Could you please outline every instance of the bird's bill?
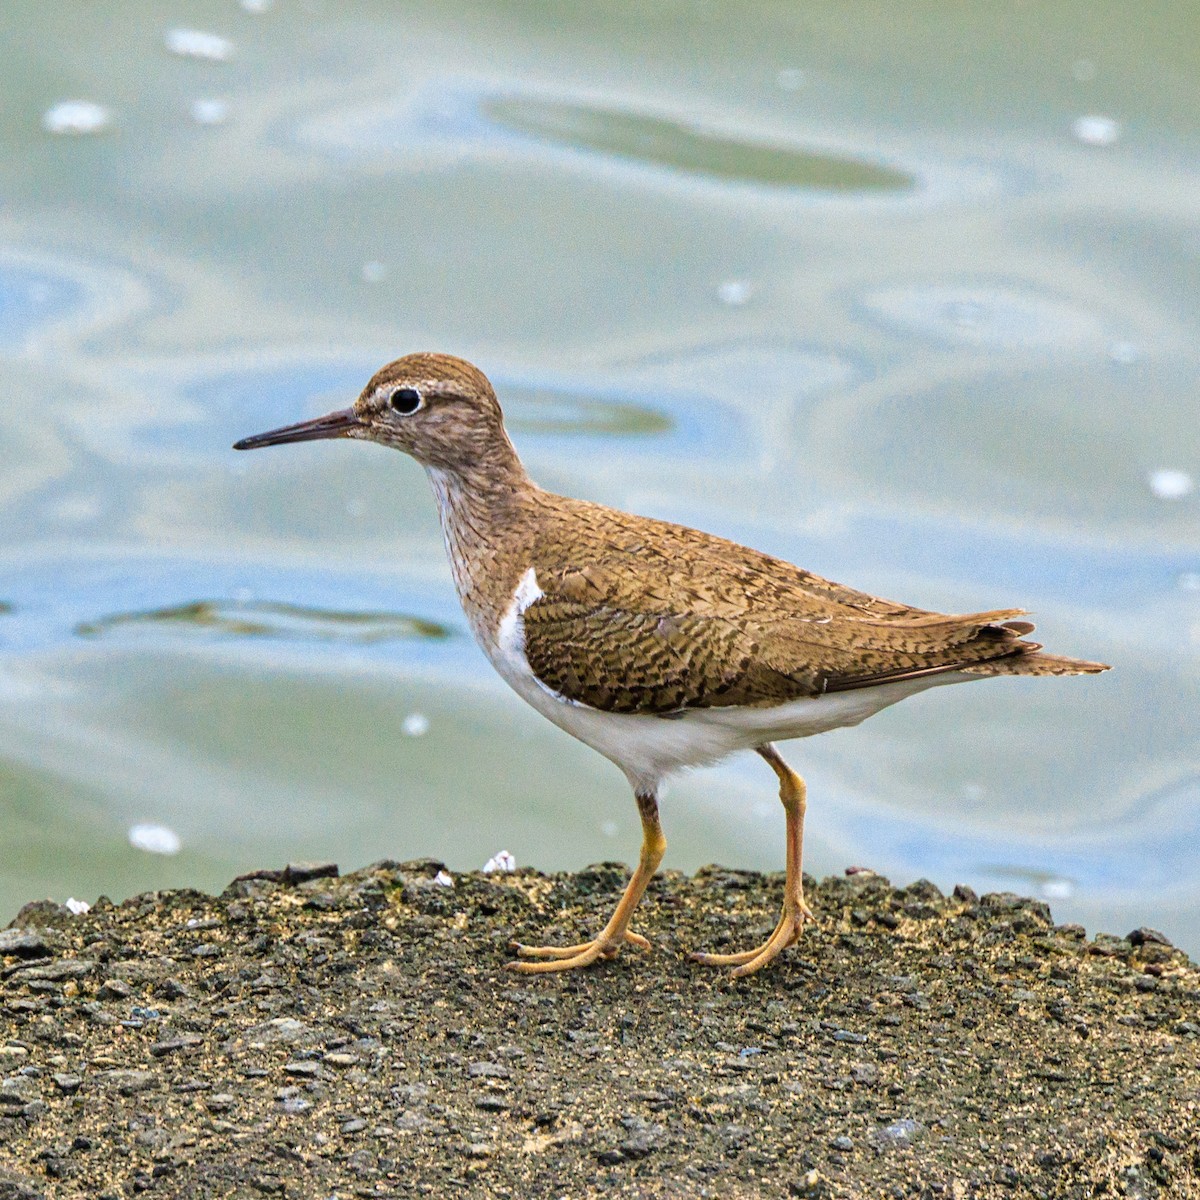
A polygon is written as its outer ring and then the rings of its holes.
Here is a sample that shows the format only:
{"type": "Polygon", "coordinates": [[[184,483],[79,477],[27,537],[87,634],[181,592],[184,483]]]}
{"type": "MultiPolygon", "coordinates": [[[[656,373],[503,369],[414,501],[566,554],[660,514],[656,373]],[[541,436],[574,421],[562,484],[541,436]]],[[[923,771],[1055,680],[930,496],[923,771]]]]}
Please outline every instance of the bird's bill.
{"type": "Polygon", "coordinates": [[[335,411],[317,418],[289,425],[239,440],[232,447],[236,450],[247,450],[282,444],[313,440],[337,438],[346,436],[355,429],[361,427],[363,423],[353,408],[335,411]]]}

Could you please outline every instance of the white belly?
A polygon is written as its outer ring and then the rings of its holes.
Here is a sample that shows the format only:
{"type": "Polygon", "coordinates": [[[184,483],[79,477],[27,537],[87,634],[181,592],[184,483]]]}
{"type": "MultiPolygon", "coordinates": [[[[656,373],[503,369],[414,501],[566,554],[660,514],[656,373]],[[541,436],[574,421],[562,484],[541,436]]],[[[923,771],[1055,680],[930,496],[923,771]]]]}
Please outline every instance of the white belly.
{"type": "Polygon", "coordinates": [[[651,715],[608,713],[568,699],[544,686],[531,671],[524,649],[523,611],[542,594],[532,567],[524,575],[493,641],[484,634],[479,640],[498,673],[527,702],[549,720],[614,762],[626,775],[635,790],[653,790],[664,777],[685,768],[710,765],[739,750],[751,749],[764,743],[803,737],[858,723],[886,707],[929,687],[981,678],[963,673],[952,673],[806,698],[767,708],[727,707],[688,710],[670,719],[651,715]]]}

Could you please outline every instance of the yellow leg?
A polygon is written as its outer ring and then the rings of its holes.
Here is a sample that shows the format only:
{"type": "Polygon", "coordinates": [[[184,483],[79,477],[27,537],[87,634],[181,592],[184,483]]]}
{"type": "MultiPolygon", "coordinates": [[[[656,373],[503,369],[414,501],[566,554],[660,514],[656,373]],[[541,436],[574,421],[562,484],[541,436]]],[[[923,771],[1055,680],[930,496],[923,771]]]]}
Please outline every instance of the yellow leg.
{"type": "Polygon", "coordinates": [[[815,919],[804,900],[802,867],[803,849],[803,830],[806,807],[806,787],[802,778],[787,765],[772,745],[768,743],[755,749],[772,768],[780,780],[780,798],[785,810],[787,847],[785,893],[781,917],[774,931],[765,942],[749,951],[735,954],[692,954],[693,959],[707,965],[734,966],[733,977],[740,977],[753,973],[769,963],[783,950],[797,941],[806,920],[815,919]]]}
{"type": "Polygon", "coordinates": [[[521,960],[538,959],[543,961],[515,961],[505,964],[512,970],[527,973],[562,971],[587,966],[599,959],[613,958],[624,943],[629,942],[645,949],[651,945],[646,939],[630,931],[628,927],[635,909],[662,860],[667,845],[659,821],[657,801],[654,794],[637,794],[637,801],[643,829],[643,843],[638,866],[607,925],[592,941],[565,947],[532,947],[515,943],[514,947],[521,960]]]}

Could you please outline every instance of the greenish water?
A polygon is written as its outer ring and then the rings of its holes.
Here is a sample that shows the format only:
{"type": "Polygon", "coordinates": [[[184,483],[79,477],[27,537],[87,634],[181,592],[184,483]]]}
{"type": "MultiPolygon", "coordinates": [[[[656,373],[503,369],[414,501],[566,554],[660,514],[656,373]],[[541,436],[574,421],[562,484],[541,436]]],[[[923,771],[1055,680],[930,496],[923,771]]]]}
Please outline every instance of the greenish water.
{"type": "MultiPolygon", "coordinates": [[[[808,867],[819,874],[866,863],[891,875],[1043,894],[1061,918],[1119,932],[1150,923],[1200,953],[1200,464],[1199,11],[1185,5],[824,4],[484,5],[195,0],[192,4],[9,1],[0,13],[0,383],[0,918],[31,897],[82,898],[183,884],[217,889],[238,872],[291,859],[438,856],[455,868],[477,867],[500,848],[546,869],[636,855],[638,823],[622,777],[603,760],[545,723],[493,678],[458,611],[425,478],[408,460],[363,445],[325,444],[239,457],[233,439],[346,404],[380,363],[414,348],[469,356],[497,382],[521,454],[545,486],[717,531],[877,593],[952,611],[1024,605],[1053,649],[1115,663],[1101,679],[1006,681],[929,693],[851,729],[785,748],[809,781],[808,867]],[[171,53],[166,36],[183,28],[219,35],[218,61],[171,53]],[[154,854],[130,842],[137,825],[161,825],[178,836],[178,854],[154,854]],[[89,120],[104,127],[76,136],[46,127],[89,120]],[[103,105],[106,113],[55,110],[65,100],[103,105]]],[[[751,756],[675,781],[663,803],[670,865],[782,866],[782,822],[770,772],[751,756]]]]}

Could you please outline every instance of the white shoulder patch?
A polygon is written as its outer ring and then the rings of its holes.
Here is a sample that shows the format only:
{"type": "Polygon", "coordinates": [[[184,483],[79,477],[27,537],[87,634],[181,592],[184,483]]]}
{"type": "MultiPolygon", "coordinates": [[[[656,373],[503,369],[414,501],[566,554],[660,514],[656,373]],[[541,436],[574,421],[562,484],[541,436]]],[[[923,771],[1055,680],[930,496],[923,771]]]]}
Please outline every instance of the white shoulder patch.
{"type": "Polygon", "coordinates": [[[531,605],[544,595],[538,583],[535,569],[531,565],[523,575],[514,594],[514,602],[517,614],[522,614],[531,605]]]}
{"type": "Polygon", "coordinates": [[[512,599],[499,624],[497,631],[497,642],[502,653],[510,655],[515,651],[523,657],[523,648],[524,640],[522,614],[544,594],[538,584],[535,569],[531,566],[523,574],[513,595],[512,599]]]}

